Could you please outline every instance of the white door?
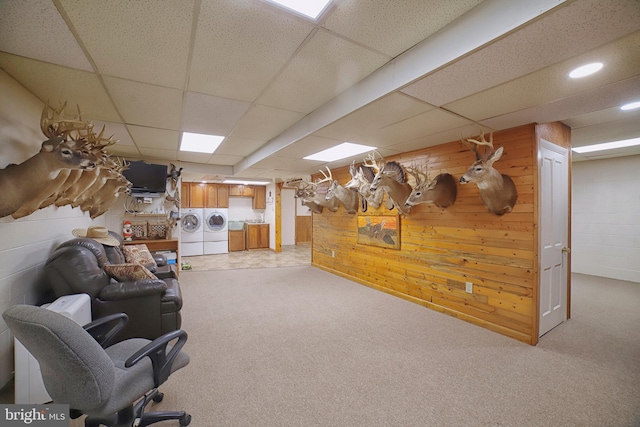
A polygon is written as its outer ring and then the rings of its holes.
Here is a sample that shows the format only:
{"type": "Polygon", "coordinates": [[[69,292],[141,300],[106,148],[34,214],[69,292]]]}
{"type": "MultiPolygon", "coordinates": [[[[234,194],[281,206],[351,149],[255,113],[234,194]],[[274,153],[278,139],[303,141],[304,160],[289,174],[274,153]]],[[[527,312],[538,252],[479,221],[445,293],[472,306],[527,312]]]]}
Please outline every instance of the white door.
{"type": "Polygon", "coordinates": [[[568,229],[568,171],[569,165],[568,150],[545,140],[541,140],[540,149],[540,208],[539,212],[540,234],[540,302],[539,337],[567,319],[567,293],[568,229]]]}

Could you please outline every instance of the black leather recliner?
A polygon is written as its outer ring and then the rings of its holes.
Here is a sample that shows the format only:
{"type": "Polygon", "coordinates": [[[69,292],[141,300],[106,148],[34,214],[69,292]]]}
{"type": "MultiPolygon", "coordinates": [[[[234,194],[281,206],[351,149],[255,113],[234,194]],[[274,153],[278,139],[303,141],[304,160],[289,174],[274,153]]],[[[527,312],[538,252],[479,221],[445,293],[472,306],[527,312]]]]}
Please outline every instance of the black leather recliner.
{"type": "MultiPolygon", "coordinates": [[[[91,238],[74,238],[58,246],[49,257],[45,266],[45,279],[53,291],[56,298],[60,296],[83,293],[89,294],[91,300],[92,318],[97,319],[114,313],[126,313],[129,318],[127,325],[119,332],[116,341],[132,338],[154,339],[168,332],[180,329],[182,300],[179,283],[174,270],[167,266],[161,266],[153,273],[159,278],[120,282],[113,280],[103,268],[104,264],[121,264],[125,262],[121,248],[105,246],[91,238]]],[[[108,233],[122,242],[122,237],[115,233],[108,233]]]]}

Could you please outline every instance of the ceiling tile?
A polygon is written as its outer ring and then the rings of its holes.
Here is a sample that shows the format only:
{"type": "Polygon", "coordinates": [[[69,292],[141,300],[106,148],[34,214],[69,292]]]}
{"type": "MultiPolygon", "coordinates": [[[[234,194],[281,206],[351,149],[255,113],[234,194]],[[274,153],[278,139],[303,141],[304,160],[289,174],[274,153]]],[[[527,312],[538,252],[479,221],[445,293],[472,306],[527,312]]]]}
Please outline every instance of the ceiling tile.
{"type": "Polygon", "coordinates": [[[249,139],[232,137],[225,138],[220,146],[216,151],[215,154],[233,155],[246,156],[252,153],[261,147],[264,143],[264,141],[253,140],[249,139]]]}
{"type": "Polygon", "coordinates": [[[182,161],[197,163],[208,163],[208,162],[212,155],[205,153],[183,152],[179,151],[177,153],[177,158],[182,161]]]}
{"type": "Polygon", "coordinates": [[[163,150],[173,150],[175,151],[179,149],[180,134],[178,131],[130,125],[126,126],[136,142],[136,144],[140,149],[145,148],[153,148],[163,150]]]}
{"type": "Polygon", "coordinates": [[[392,57],[396,56],[433,34],[464,13],[477,5],[483,0],[457,0],[453,2],[449,0],[403,0],[401,8],[397,3],[388,1],[374,1],[364,2],[360,0],[343,0],[337,3],[336,10],[331,13],[324,23],[324,27],[345,37],[392,57]]]}
{"type": "Polygon", "coordinates": [[[503,83],[542,69],[566,58],[568,52],[572,52],[572,56],[613,41],[624,35],[637,30],[640,19],[640,9],[636,0],[618,0],[611,2],[603,2],[599,0],[581,0],[560,8],[553,13],[534,21],[530,24],[504,38],[469,55],[403,89],[402,91],[432,104],[440,106],[503,83]],[[611,25],[611,19],[617,24],[611,25]]]}
{"type": "Polygon", "coordinates": [[[452,103],[445,105],[446,109],[477,121],[536,106],[536,105],[580,93],[637,75],[640,62],[640,30],[613,43],[572,58],[523,77],[452,103]],[[581,79],[569,79],[567,75],[574,67],[597,60],[607,64],[603,70],[591,76],[581,79]]]}
{"type": "Polygon", "coordinates": [[[451,113],[438,109],[431,110],[403,121],[395,123],[380,130],[369,133],[361,138],[357,138],[355,142],[381,147],[394,147],[398,144],[441,132],[447,129],[460,127],[469,124],[470,121],[451,113]]]}
{"type": "Polygon", "coordinates": [[[106,149],[107,152],[112,155],[124,157],[130,160],[134,159],[136,160],[142,158],[140,153],[135,146],[129,146],[118,144],[114,144],[116,145],[111,146],[106,149]]]}
{"type": "Polygon", "coordinates": [[[0,1],[0,51],[28,57],[34,59],[55,64],[87,71],[94,71],[76,40],[57,10],[53,2],[49,0],[32,0],[28,1],[0,1]]]}
{"type": "Polygon", "coordinates": [[[117,122],[120,118],[106,92],[95,74],[25,58],[0,52],[0,67],[16,78],[19,82],[44,102],[48,101],[53,106],[57,106],[59,102],[67,101],[69,106],[79,106],[84,117],[101,120],[117,122]]]}
{"type": "Polygon", "coordinates": [[[153,148],[140,148],[139,150],[142,154],[145,160],[153,161],[154,160],[172,160],[170,161],[178,160],[177,153],[179,153],[175,150],[165,150],[153,148]]]}
{"type": "Polygon", "coordinates": [[[257,100],[261,104],[299,112],[307,114],[345,90],[387,62],[388,58],[323,31],[318,31],[308,43],[304,46],[276,79],[257,100]]]}
{"type": "Polygon", "coordinates": [[[104,82],[112,97],[116,106],[126,123],[158,128],[178,130],[180,126],[180,120],[182,112],[182,91],[175,89],[110,77],[104,77],[104,82]]]}
{"type": "Polygon", "coordinates": [[[292,159],[301,159],[304,157],[332,147],[337,145],[344,141],[335,139],[317,136],[315,135],[310,135],[288,146],[277,152],[277,156],[292,159]]]}
{"type": "Polygon", "coordinates": [[[257,140],[261,139],[265,142],[283,131],[302,118],[303,114],[258,104],[254,104],[239,121],[230,136],[257,140]]]}
{"type": "Polygon", "coordinates": [[[215,152],[208,161],[209,164],[213,164],[222,165],[232,166],[239,162],[243,158],[242,156],[232,155],[217,154],[217,152],[215,152]]]}
{"type": "Polygon", "coordinates": [[[237,123],[251,105],[246,102],[191,92],[187,92],[181,130],[189,132],[211,134],[223,136],[229,135],[237,123]]]}
{"type": "Polygon", "coordinates": [[[394,123],[425,112],[435,107],[400,93],[393,93],[370,104],[315,132],[314,135],[327,137],[343,141],[350,141],[350,140],[390,125],[394,123]]]}
{"type": "Polygon", "coordinates": [[[253,102],[285,64],[313,29],[313,25],[260,2],[247,0],[235,0],[233,1],[204,1],[201,5],[189,82],[189,90],[214,95],[253,102]]]}
{"type": "Polygon", "coordinates": [[[481,123],[493,129],[505,129],[529,123],[544,123],[556,121],[563,121],[576,115],[581,115],[591,112],[610,109],[621,105],[633,99],[640,99],[640,75],[622,81],[594,88],[590,91],[580,92],[574,95],[544,103],[525,109],[483,120],[481,123]]]}
{"type": "Polygon", "coordinates": [[[183,89],[185,85],[193,16],[194,0],[142,0],[133,2],[125,0],[95,1],[69,0],[60,0],[60,2],[101,74],[170,87],[183,89]]]}

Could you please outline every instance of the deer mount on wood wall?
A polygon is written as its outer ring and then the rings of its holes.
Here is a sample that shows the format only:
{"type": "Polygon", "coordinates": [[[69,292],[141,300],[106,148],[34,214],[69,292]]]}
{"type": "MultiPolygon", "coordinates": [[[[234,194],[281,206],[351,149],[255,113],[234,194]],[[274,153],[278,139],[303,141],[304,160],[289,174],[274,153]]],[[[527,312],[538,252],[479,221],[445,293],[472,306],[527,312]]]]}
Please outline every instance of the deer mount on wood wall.
{"type": "Polygon", "coordinates": [[[425,164],[420,168],[416,167],[408,168],[407,172],[415,178],[415,186],[405,203],[405,207],[411,207],[423,203],[428,203],[433,204],[440,208],[446,208],[454,204],[457,197],[457,184],[455,178],[448,173],[442,173],[438,175],[431,181],[428,179],[427,166],[425,164]]]}
{"type": "Polygon", "coordinates": [[[0,218],[10,215],[16,219],[29,215],[37,210],[51,205],[62,206],[69,204],[89,212],[92,219],[101,215],[116,201],[120,194],[129,190],[131,183],[122,176],[122,171],[129,166],[124,160],[110,157],[104,149],[118,141],[104,137],[104,127],[99,134],[94,133],[92,123],[83,120],[78,106],[78,115],[70,116],[65,113],[66,102],[57,109],[45,105],[41,117],[41,130],[48,139],[42,143],[40,152],[20,164],[11,164],[0,170],[0,218]]]}
{"type": "Polygon", "coordinates": [[[507,175],[502,174],[495,169],[492,165],[503,155],[503,146],[495,150],[493,146],[493,136],[491,132],[490,136],[490,140],[486,142],[483,131],[479,140],[470,139],[462,140],[463,144],[466,146],[475,154],[476,160],[459,180],[461,184],[475,182],[480,191],[480,195],[486,208],[491,212],[497,215],[502,215],[506,213],[511,212],[517,200],[517,189],[512,179],[507,175]],[[478,147],[485,146],[484,152],[480,153],[478,147]]]}

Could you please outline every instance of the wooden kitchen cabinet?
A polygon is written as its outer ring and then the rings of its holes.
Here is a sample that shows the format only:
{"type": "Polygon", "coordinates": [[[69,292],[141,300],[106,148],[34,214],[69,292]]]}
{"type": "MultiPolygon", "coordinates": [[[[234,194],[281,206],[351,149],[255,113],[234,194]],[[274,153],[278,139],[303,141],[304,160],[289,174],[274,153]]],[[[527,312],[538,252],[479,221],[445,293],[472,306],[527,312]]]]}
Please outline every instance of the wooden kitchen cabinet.
{"type": "Polygon", "coordinates": [[[253,197],[254,193],[254,191],[253,186],[249,185],[243,185],[239,184],[233,185],[229,185],[229,196],[252,197],[253,197]]]}
{"type": "Polygon", "coordinates": [[[229,208],[229,188],[227,184],[221,184],[209,183],[205,185],[205,203],[204,207],[209,208],[229,208]]]}
{"type": "Polygon", "coordinates": [[[190,205],[190,198],[189,183],[187,182],[181,182],[180,195],[180,200],[181,206],[182,208],[189,207],[190,205]]]}
{"type": "Polygon", "coordinates": [[[186,207],[197,208],[205,208],[205,184],[193,182],[189,183],[189,205],[186,207]]]}
{"type": "Polygon", "coordinates": [[[246,249],[262,249],[269,248],[269,224],[245,224],[246,240],[246,249]]]}
{"type": "Polygon", "coordinates": [[[266,186],[254,186],[254,192],[252,204],[254,209],[266,209],[266,186]]]}
{"type": "Polygon", "coordinates": [[[238,251],[242,251],[246,249],[245,236],[245,230],[230,230],[229,233],[228,248],[229,252],[238,251]]]}

